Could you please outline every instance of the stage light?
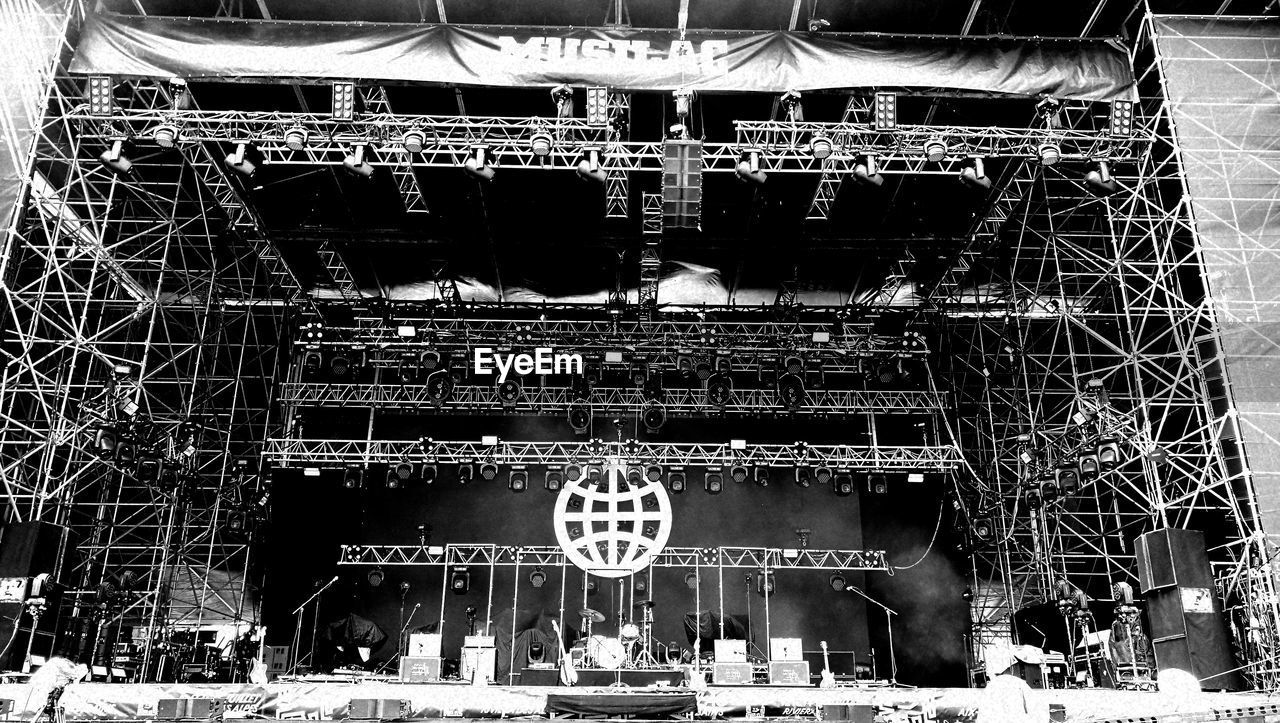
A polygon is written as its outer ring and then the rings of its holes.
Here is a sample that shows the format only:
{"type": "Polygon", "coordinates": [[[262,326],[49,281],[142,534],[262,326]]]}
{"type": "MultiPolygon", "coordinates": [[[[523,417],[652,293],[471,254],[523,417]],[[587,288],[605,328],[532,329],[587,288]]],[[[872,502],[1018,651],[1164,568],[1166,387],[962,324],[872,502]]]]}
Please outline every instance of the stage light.
{"type": "Polygon", "coordinates": [[[783,369],[785,373],[790,374],[797,375],[803,372],[804,368],[804,363],[802,358],[797,355],[789,355],[783,359],[783,369]]]}
{"type": "Polygon", "coordinates": [[[698,576],[696,572],[688,572],[684,577],[684,582],[689,589],[696,589],[698,586],[698,576]]]}
{"type": "Polygon", "coordinates": [[[486,147],[475,147],[465,160],[463,164],[464,171],[472,177],[480,181],[491,181],[495,175],[495,171],[489,161],[486,147]]]}
{"type": "Polygon", "coordinates": [[[856,180],[864,185],[881,186],[884,181],[884,177],[879,171],[876,156],[868,154],[862,162],[855,164],[853,174],[856,180]]]}
{"type": "Polygon", "coordinates": [[[808,467],[797,467],[795,470],[795,481],[798,487],[809,488],[811,484],[811,473],[808,467]]]}
{"type": "Polygon", "coordinates": [[[116,447],[116,456],[118,461],[124,466],[132,465],[136,460],[136,451],[134,446],[129,440],[121,439],[116,447]]]}
{"type": "Polygon", "coordinates": [[[940,138],[935,137],[926,141],[923,148],[924,154],[927,160],[934,163],[941,162],[946,157],[948,150],[946,142],[940,138]]]}
{"type": "Polygon", "coordinates": [[[248,146],[244,142],[236,145],[235,151],[225,157],[224,164],[231,170],[246,178],[251,178],[256,172],[256,165],[248,159],[247,154],[248,146]]]}
{"type": "Polygon", "coordinates": [[[767,597],[773,594],[776,590],[776,580],[773,571],[766,572],[762,571],[756,573],[755,577],[757,592],[761,597],[767,597]]]}
{"type": "Polygon", "coordinates": [[[1034,512],[1040,508],[1042,502],[1038,486],[1029,482],[1024,486],[1023,495],[1029,509],[1034,512]]]}
{"type": "Polygon", "coordinates": [[[821,466],[815,469],[815,475],[816,481],[820,484],[827,484],[832,479],[833,475],[831,469],[825,466],[821,466]]]}
{"type": "Polygon", "coordinates": [[[644,475],[647,480],[651,482],[657,482],[661,480],[663,472],[663,470],[661,466],[657,464],[650,464],[645,467],[644,475]]]}
{"type": "Polygon", "coordinates": [[[556,114],[557,118],[567,118],[573,116],[573,109],[572,105],[573,95],[572,89],[568,85],[562,84],[554,87],[549,91],[556,109],[556,114]]]}
{"type": "Polygon", "coordinates": [[[450,589],[452,593],[459,595],[463,595],[469,592],[470,584],[470,573],[467,567],[459,567],[451,569],[450,578],[450,589]]]}
{"type": "Polygon", "coordinates": [[[452,377],[447,370],[442,369],[432,373],[427,377],[426,390],[429,401],[436,406],[440,406],[450,400],[452,396],[454,385],[452,377]]]}
{"type": "Polygon", "coordinates": [[[400,463],[395,466],[393,472],[402,481],[406,481],[411,478],[413,471],[413,465],[406,461],[400,463]]]}
{"type": "Polygon", "coordinates": [[[811,138],[809,147],[810,153],[815,160],[823,160],[831,156],[833,151],[833,144],[829,137],[821,132],[817,132],[811,138]]]}
{"type": "Polygon", "coordinates": [[[730,402],[732,398],[732,385],[731,378],[726,374],[717,374],[707,379],[707,399],[709,404],[721,409],[725,408],[730,402]]]}
{"type": "Polygon", "coordinates": [[[385,574],[383,570],[380,566],[376,566],[367,573],[366,579],[370,587],[378,587],[382,585],[385,580],[385,574]]]}
{"type": "Polygon", "coordinates": [[[355,103],[354,82],[333,82],[332,87],[332,95],[331,114],[334,120],[343,121],[349,121],[354,120],[354,107],[355,103]]]}
{"type": "Polygon", "coordinates": [[[628,467],[626,471],[626,480],[629,485],[639,485],[643,479],[643,473],[641,469],[637,467],[628,467]]]}
{"type": "Polygon", "coordinates": [[[749,471],[745,466],[739,465],[733,465],[730,470],[730,478],[736,483],[741,483],[746,481],[749,475],[749,471]]]}
{"type": "Polygon", "coordinates": [[[832,486],[833,492],[839,496],[848,496],[852,494],[854,490],[852,474],[842,471],[833,475],[832,480],[832,486]]]}
{"type": "Polygon", "coordinates": [[[1119,184],[1111,175],[1108,161],[1098,161],[1096,169],[1089,171],[1085,176],[1085,183],[1092,193],[1099,196],[1104,196],[1116,193],[1120,188],[1119,184]]]}
{"type": "Polygon", "coordinates": [[[509,473],[508,487],[510,491],[518,493],[526,492],[528,485],[528,471],[523,468],[513,468],[509,473]]]}
{"type": "Polygon", "coordinates": [[[798,376],[791,374],[785,374],[778,378],[777,384],[779,400],[783,406],[792,411],[798,410],[805,405],[805,391],[803,383],[798,376]]]}
{"type": "Polygon", "coordinates": [[[803,113],[802,96],[800,92],[792,89],[784,92],[779,98],[779,103],[782,107],[787,118],[791,122],[803,122],[804,117],[803,113]]]}
{"type": "Polygon", "coordinates": [[[687,88],[678,88],[672,92],[675,102],[675,109],[677,117],[682,120],[687,117],[690,112],[693,92],[687,88]]]}
{"type": "Polygon", "coordinates": [[[682,471],[670,471],[667,476],[667,486],[669,491],[673,494],[679,494],[684,492],[686,488],[686,474],[682,471]]]}
{"type": "Polygon", "coordinates": [[[590,148],[584,150],[583,157],[578,163],[576,169],[577,173],[581,178],[603,184],[606,179],[606,172],[601,168],[600,153],[599,149],[590,148]]]}
{"type": "Polygon", "coordinates": [[[642,595],[648,592],[647,581],[645,577],[641,576],[637,577],[633,576],[633,589],[635,593],[642,595]]]}
{"type": "Polygon", "coordinates": [[[1129,137],[1133,134],[1134,102],[1129,100],[1116,100],[1111,102],[1111,107],[1109,129],[1110,134],[1114,137],[1129,137]]]}
{"type": "Polygon", "coordinates": [[[474,474],[474,466],[471,464],[460,464],[458,467],[457,476],[459,483],[464,485],[469,483],[473,480],[474,474]]]}
{"type": "Polygon", "coordinates": [[[1046,477],[1039,480],[1039,492],[1040,498],[1043,504],[1049,504],[1056,500],[1059,496],[1060,490],[1056,482],[1053,477],[1046,477]]]}
{"type": "Polygon", "coordinates": [[[544,489],[550,492],[559,492],[563,485],[563,473],[555,470],[547,470],[544,480],[544,489]]]}
{"type": "Polygon", "coordinates": [[[983,543],[990,543],[994,538],[994,528],[992,519],[988,517],[980,517],[972,519],[971,528],[974,539],[983,543]]]}
{"type": "Polygon", "coordinates": [[[550,133],[545,130],[538,130],[530,137],[530,149],[535,157],[544,158],[550,155],[554,147],[554,140],[550,133]]]}
{"type": "Polygon", "coordinates": [[[847,586],[847,579],[842,572],[836,572],[829,576],[829,584],[832,589],[837,592],[843,592],[847,586]]]}
{"type": "Polygon", "coordinates": [[[564,475],[567,480],[571,482],[574,482],[582,478],[583,474],[583,469],[581,465],[574,463],[572,463],[565,466],[564,471],[564,475]]]}
{"type": "Polygon", "coordinates": [[[363,144],[358,144],[353,147],[353,152],[345,157],[343,161],[343,167],[349,172],[359,177],[368,178],[372,176],[373,171],[373,167],[365,161],[365,156],[366,146],[363,144]]]}
{"type": "Polygon", "coordinates": [[[433,464],[423,464],[421,471],[421,476],[424,483],[430,484],[436,479],[437,473],[437,467],[433,464]]]}
{"type": "Polygon", "coordinates": [[[111,147],[102,153],[99,157],[101,164],[118,175],[125,176],[129,175],[132,171],[132,161],[124,154],[124,145],[125,141],[122,139],[117,139],[112,142],[111,147]]]}
{"type": "Polygon", "coordinates": [[[517,405],[523,396],[522,387],[519,381],[513,378],[508,378],[498,384],[497,391],[497,395],[500,402],[504,408],[512,408],[517,405]]]}
{"type": "Polygon", "coordinates": [[[713,368],[707,359],[698,359],[694,365],[694,372],[699,381],[706,381],[713,375],[713,368]]]}
{"type": "Polygon", "coordinates": [[[118,439],[114,430],[106,427],[103,427],[96,430],[94,440],[94,447],[99,456],[106,458],[114,456],[118,443],[118,439]]]}
{"type": "Polygon", "coordinates": [[[815,17],[810,19],[808,22],[808,31],[811,33],[821,32],[830,27],[830,22],[823,18],[819,18],[815,17]]]}
{"type": "Polygon", "coordinates": [[[529,575],[528,580],[532,587],[537,588],[542,588],[547,580],[547,575],[541,566],[537,566],[529,575]]]}
{"type": "Polygon", "coordinates": [[[567,411],[567,419],[574,432],[578,434],[587,434],[591,423],[591,416],[590,409],[586,401],[582,399],[578,399],[570,404],[567,411]]]}
{"type": "Polygon", "coordinates": [[[723,488],[723,476],[719,467],[709,467],[705,473],[704,484],[704,488],[707,493],[712,495],[719,494],[723,488]]]}
{"type": "Polygon", "coordinates": [[[1097,453],[1093,451],[1082,453],[1079,459],[1078,466],[1082,481],[1090,481],[1098,477],[1100,469],[1099,459],[1097,453]]]}
{"type": "Polygon", "coordinates": [[[364,469],[357,467],[349,467],[345,469],[342,484],[344,489],[361,489],[364,485],[364,469]]]}
{"type": "Polygon", "coordinates": [[[875,96],[874,107],[874,130],[879,131],[891,131],[897,127],[897,97],[895,93],[877,92],[875,96]]]}
{"type": "Polygon", "coordinates": [[[1061,148],[1055,141],[1046,141],[1039,146],[1037,151],[1040,162],[1042,166],[1051,166],[1056,164],[1061,158],[1061,148]]]}
{"type": "Polygon", "coordinates": [[[158,480],[163,465],[162,460],[155,456],[150,455],[140,456],[137,464],[136,475],[139,481],[145,484],[150,484],[158,480]]]}
{"type": "Polygon", "coordinates": [[[415,154],[422,152],[425,145],[426,137],[424,130],[414,128],[404,132],[401,138],[401,144],[405,151],[415,154]]]}
{"type": "Polygon", "coordinates": [[[589,126],[603,126],[608,124],[608,90],[604,87],[587,87],[586,92],[586,121],[589,126]]]}
{"type": "Polygon", "coordinates": [[[305,149],[308,139],[308,130],[304,127],[299,125],[295,125],[285,130],[283,137],[286,147],[293,151],[299,151],[305,149]]]}
{"type": "Polygon", "coordinates": [[[331,357],[329,364],[330,371],[333,376],[339,378],[345,378],[351,370],[351,359],[344,354],[340,352],[331,357]]]}
{"type": "Polygon", "coordinates": [[[1080,487],[1080,478],[1079,473],[1076,467],[1071,465],[1064,465],[1057,468],[1054,474],[1057,485],[1061,492],[1065,496],[1069,496],[1077,492],[1080,487]]]}
{"type": "Polygon", "coordinates": [[[180,135],[179,130],[175,125],[168,123],[163,123],[152,129],[151,134],[153,139],[157,145],[163,148],[173,148],[177,143],[180,135]]]}
{"type": "Polygon", "coordinates": [[[883,473],[872,473],[867,475],[867,482],[868,490],[871,494],[878,495],[884,495],[888,494],[887,479],[883,473]]]}
{"type": "Polygon", "coordinates": [[[487,481],[491,481],[496,478],[499,470],[497,464],[489,462],[481,464],[479,471],[481,478],[487,481]]]}
{"type": "Polygon", "coordinates": [[[960,170],[959,177],[960,181],[967,186],[980,190],[989,190],[992,186],[992,182],[985,172],[984,162],[982,158],[974,157],[972,161],[971,165],[966,165],[960,170]]]}
{"type": "Polygon", "coordinates": [[[386,488],[394,490],[400,488],[403,481],[398,476],[394,470],[389,470],[386,477],[385,482],[386,488]]]}
{"type": "Polygon", "coordinates": [[[114,100],[112,78],[104,76],[90,76],[89,81],[89,111],[92,116],[110,116],[113,111],[114,100]]]}
{"type": "Polygon", "coordinates": [[[740,179],[757,184],[764,184],[767,180],[767,173],[760,168],[760,163],[761,155],[760,151],[752,149],[743,153],[736,167],[736,173],[740,179]]]}
{"type": "Polygon", "coordinates": [[[629,376],[631,383],[637,387],[643,387],[648,378],[648,364],[646,360],[640,359],[632,361],[630,365],[629,376]]]}

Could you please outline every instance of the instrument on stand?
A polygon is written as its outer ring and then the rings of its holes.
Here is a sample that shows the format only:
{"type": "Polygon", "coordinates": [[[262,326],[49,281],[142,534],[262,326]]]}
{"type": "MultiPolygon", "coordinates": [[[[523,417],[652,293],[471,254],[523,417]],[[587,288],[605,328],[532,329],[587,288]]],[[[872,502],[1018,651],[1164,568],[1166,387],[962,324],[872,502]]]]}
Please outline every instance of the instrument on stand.
{"type": "Polygon", "coordinates": [[[556,635],[560,657],[559,667],[560,671],[560,679],[562,683],[567,686],[572,686],[576,684],[578,679],[577,673],[573,666],[571,659],[565,650],[563,636],[561,632],[557,621],[553,619],[551,622],[556,635]]]}
{"type": "Polygon", "coordinates": [[[653,611],[655,603],[651,600],[644,600],[632,606],[641,611],[641,619],[636,638],[640,646],[632,659],[633,667],[642,668],[657,668],[661,666],[653,653],[654,647],[653,635],[654,621],[654,615],[653,611]]]}
{"type": "Polygon", "coordinates": [[[824,668],[821,674],[821,680],[819,684],[819,688],[832,688],[836,687],[835,674],[831,671],[829,662],[828,647],[826,641],[820,641],[823,656],[824,668]]]}

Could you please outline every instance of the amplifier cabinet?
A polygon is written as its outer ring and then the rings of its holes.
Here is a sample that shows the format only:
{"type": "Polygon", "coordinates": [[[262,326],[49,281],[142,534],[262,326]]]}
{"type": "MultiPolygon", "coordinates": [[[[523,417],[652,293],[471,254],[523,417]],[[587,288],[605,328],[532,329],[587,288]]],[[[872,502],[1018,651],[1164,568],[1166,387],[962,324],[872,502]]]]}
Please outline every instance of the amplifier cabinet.
{"type": "Polygon", "coordinates": [[[425,656],[405,656],[400,659],[400,681],[414,683],[435,682],[440,679],[441,666],[442,658],[425,656]]]}
{"type": "Polygon", "coordinates": [[[753,673],[751,664],[744,662],[715,662],[712,666],[712,685],[748,685],[753,683],[753,673]]]}
{"type": "Polygon", "coordinates": [[[810,675],[808,661],[801,661],[773,661],[769,663],[769,685],[810,686],[810,675]]]}

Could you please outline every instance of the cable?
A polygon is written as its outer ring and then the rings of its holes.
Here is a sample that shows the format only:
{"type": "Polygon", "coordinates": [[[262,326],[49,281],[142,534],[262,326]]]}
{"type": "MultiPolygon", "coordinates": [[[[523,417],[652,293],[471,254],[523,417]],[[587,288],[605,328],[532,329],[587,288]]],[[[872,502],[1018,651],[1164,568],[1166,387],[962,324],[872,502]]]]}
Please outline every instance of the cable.
{"type": "Polygon", "coordinates": [[[887,571],[891,577],[896,570],[905,570],[913,568],[923,562],[929,554],[937,539],[946,505],[944,496],[940,503],[938,515],[934,530],[928,546],[919,559],[909,565],[901,566],[889,566],[887,571]]]}
{"type": "Polygon", "coordinates": [[[8,641],[6,643],[2,651],[0,649],[0,660],[5,659],[10,648],[15,639],[20,626],[19,623],[22,613],[20,610],[12,619],[13,625],[13,630],[8,641]]]}

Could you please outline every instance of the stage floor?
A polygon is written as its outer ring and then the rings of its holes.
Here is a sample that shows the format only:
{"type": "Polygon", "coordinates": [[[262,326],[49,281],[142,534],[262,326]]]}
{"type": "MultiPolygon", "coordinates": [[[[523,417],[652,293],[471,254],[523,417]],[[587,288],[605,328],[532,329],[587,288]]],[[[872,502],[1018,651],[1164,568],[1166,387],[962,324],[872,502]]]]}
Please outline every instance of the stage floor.
{"type": "MultiPolygon", "coordinates": [[[[365,681],[356,683],[300,682],[261,685],[81,683],[67,686],[60,700],[66,720],[155,720],[162,699],[211,699],[225,701],[230,717],[326,720],[351,718],[350,702],[354,699],[404,700],[401,717],[414,719],[546,717],[549,695],[566,694],[608,696],[662,692],[674,695],[694,693],[697,718],[735,717],[808,719],[821,718],[824,706],[876,705],[882,719],[956,721],[972,720],[974,710],[1008,708],[1008,701],[995,700],[986,689],[836,688],[762,686],[716,687],[696,691],[680,688],[606,688],[510,686],[474,686],[457,683],[409,684],[365,681]]],[[[1240,719],[1265,714],[1268,721],[1280,720],[1280,702],[1261,693],[1207,693],[1188,700],[1156,692],[1093,690],[1032,690],[1029,700],[1033,707],[1047,709],[1051,703],[1062,704],[1068,722],[1152,719],[1162,715],[1204,713],[1198,720],[1240,719]]],[[[42,711],[49,690],[33,685],[0,685],[0,698],[14,701],[8,720],[32,720],[42,711]]],[[[209,718],[209,713],[201,708],[179,718],[209,718]]]]}

